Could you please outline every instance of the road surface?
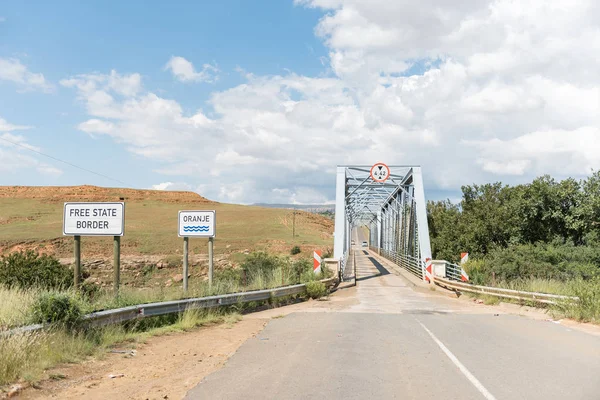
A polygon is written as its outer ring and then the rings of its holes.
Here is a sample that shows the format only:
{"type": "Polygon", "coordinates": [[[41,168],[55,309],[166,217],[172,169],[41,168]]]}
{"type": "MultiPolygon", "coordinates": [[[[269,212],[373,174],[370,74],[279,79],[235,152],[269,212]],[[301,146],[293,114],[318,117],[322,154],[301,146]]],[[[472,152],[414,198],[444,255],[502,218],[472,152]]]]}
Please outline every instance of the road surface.
{"type": "Polygon", "coordinates": [[[536,400],[567,399],[600,400],[600,337],[550,322],[514,315],[495,313],[492,307],[479,308],[450,299],[415,291],[405,279],[391,273],[371,254],[357,246],[357,276],[356,301],[346,307],[325,312],[298,312],[273,321],[256,337],[246,342],[222,369],[205,378],[199,385],[187,394],[187,399],[476,399],[536,400]]]}

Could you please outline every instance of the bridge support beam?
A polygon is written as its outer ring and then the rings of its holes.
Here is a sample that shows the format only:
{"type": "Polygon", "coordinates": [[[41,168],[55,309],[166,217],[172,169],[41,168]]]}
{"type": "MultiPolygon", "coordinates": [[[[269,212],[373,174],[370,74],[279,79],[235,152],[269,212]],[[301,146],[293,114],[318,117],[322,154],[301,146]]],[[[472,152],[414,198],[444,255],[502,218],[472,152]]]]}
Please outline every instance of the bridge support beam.
{"type": "Polygon", "coordinates": [[[345,252],[346,240],[345,236],[347,231],[346,223],[347,219],[345,207],[346,185],[346,168],[337,166],[336,185],[336,194],[334,238],[334,258],[339,260],[344,257],[345,252]]]}
{"type": "Polygon", "coordinates": [[[423,262],[423,279],[426,280],[426,274],[425,270],[426,266],[426,261],[432,259],[430,240],[427,217],[426,203],[422,175],[421,167],[413,167],[413,177],[414,193],[417,222],[419,230],[418,234],[420,254],[420,257],[423,262]]]}

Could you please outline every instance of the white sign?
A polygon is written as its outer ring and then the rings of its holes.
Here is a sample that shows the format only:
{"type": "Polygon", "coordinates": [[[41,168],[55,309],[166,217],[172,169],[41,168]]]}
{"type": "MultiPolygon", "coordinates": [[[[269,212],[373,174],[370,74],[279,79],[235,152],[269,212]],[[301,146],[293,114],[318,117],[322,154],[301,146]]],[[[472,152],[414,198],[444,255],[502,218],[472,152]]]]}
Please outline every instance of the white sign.
{"type": "Polygon", "coordinates": [[[69,236],[124,236],[124,203],[120,202],[108,203],[109,202],[97,203],[92,203],[87,202],[83,203],[64,203],[63,230],[63,234],[69,236]]]}
{"type": "Polygon", "coordinates": [[[215,237],[216,227],[216,212],[212,210],[210,211],[179,211],[178,237],[215,237]]]}

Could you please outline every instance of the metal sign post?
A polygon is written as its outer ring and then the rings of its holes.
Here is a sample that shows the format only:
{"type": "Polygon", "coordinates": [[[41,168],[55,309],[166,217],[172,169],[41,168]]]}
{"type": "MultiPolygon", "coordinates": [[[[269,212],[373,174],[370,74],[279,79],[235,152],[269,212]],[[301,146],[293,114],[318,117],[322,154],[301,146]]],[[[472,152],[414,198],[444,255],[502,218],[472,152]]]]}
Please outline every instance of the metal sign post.
{"type": "Polygon", "coordinates": [[[119,292],[120,278],[120,236],[114,236],[114,246],[113,251],[114,255],[113,264],[114,272],[113,287],[115,296],[118,296],[119,292]]]}
{"type": "Polygon", "coordinates": [[[74,236],[74,285],[77,290],[80,284],[81,270],[81,236],[74,236]]]}
{"type": "Polygon", "coordinates": [[[209,266],[208,277],[209,282],[209,286],[212,286],[213,281],[214,267],[213,262],[214,258],[213,254],[214,248],[213,250],[214,238],[210,236],[208,243],[209,266]]]}
{"type": "Polygon", "coordinates": [[[206,237],[209,239],[208,244],[209,266],[208,277],[209,285],[212,286],[213,278],[213,245],[216,234],[216,210],[191,210],[189,211],[179,211],[178,220],[178,236],[183,237],[184,241],[183,268],[183,289],[186,293],[188,289],[188,283],[189,265],[188,261],[189,245],[188,241],[190,237],[206,237]]]}
{"type": "Polygon", "coordinates": [[[74,284],[77,289],[80,285],[81,273],[81,236],[113,236],[114,240],[114,289],[115,295],[118,295],[120,276],[120,239],[124,234],[125,206],[124,202],[103,202],[99,203],[91,202],[64,202],[63,225],[63,236],[74,236],[74,284]]]}
{"type": "Polygon", "coordinates": [[[188,261],[189,243],[189,239],[188,237],[184,237],[183,260],[183,290],[186,294],[188,290],[188,278],[189,270],[188,261]]]}

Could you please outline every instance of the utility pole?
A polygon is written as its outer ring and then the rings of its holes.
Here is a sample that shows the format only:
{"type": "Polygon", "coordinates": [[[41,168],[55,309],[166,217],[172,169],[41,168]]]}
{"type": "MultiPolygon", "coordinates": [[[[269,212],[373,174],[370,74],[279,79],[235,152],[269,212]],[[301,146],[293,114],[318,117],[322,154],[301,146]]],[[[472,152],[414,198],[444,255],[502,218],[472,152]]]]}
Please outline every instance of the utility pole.
{"type": "Polygon", "coordinates": [[[296,210],[294,207],[293,214],[293,238],[295,238],[295,220],[296,214],[296,210]]]}

